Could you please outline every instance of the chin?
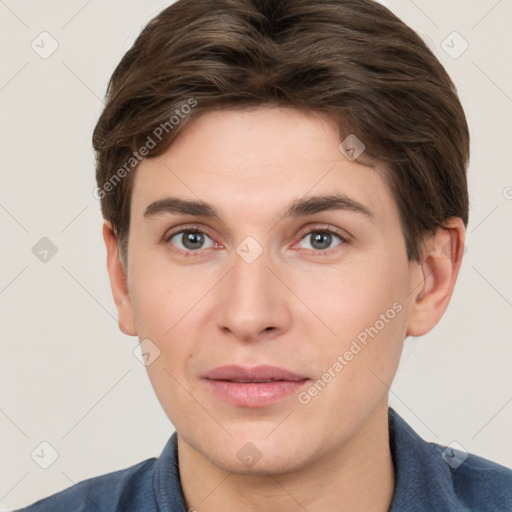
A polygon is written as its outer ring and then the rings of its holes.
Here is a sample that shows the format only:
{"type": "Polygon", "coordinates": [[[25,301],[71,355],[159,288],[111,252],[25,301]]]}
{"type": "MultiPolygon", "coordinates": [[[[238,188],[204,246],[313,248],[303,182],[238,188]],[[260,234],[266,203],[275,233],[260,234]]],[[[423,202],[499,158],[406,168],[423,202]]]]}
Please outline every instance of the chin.
{"type": "Polygon", "coordinates": [[[259,476],[271,474],[282,474],[300,469],[309,459],[313,459],[315,451],[311,445],[311,436],[306,436],[303,429],[295,433],[283,428],[282,432],[278,433],[275,423],[271,428],[261,428],[257,429],[250,426],[243,432],[239,430],[230,437],[225,437],[217,443],[212,443],[211,438],[205,443],[202,438],[198,443],[194,443],[196,450],[216,466],[224,470],[235,474],[259,476]]]}
{"type": "Polygon", "coordinates": [[[241,461],[237,453],[231,457],[227,454],[218,454],[218,457],[209,457],[211,462],[225,471],[235,474],[247,476],[263,476],[284,474],[299,470],[307,463],[307,459],[300,458],[295,450],[289,451],[281,450],[277,453],[270,453],[268,449],[262,449],[259,454],[255,454],[254,461],[243,460],[249,455],[245,455],[241,461]]]}

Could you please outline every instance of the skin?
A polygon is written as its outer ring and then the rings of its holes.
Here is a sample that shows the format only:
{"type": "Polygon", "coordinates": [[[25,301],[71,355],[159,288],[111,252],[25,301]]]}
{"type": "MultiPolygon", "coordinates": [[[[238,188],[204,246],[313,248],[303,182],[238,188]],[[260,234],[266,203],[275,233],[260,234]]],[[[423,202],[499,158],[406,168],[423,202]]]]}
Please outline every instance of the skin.
{"type": "Polygon", "coordinates": [[[120,263],[115,237],[108,222],[104,226],[109,274],[122,332],[156,344],[161,354],[146,369],[161,404],[177,431],[181,479],[187,506],[202,512],[225,510],[270,511],[387,511],[393,497],[394,473],[388,438],[388,392],[396,371],[405,337],[424,335],[436,325],[447,308],[460,267],[465,230],[460,218],[447,219],[446,227],[427,239],[421,263],[408,261],[397,208],[379,166],[368,167],[347,159],[337,148],[340,142],[335,127],[320,115],[282,108],[206,112],[191,120],[172,146],[160,157],[144,160],[138,167],[133,190],[127,268],[120,263]],[[311,378],[306,390],[328,370],[364,329],[374,325],[394,303],[402,308],[307,404],[300,403],[296,392],[267,407],[254,408],[232,405],[210,390],[200,374],[227,363],[251,367],[269,363],[311,378]],[[283,212],[296,199],[340,193],[370,209],[374,217],[350,210],[330,210],[299,217],[283,218],[283,212]],[[220,219],[184,214],[163,213],[144,217],[147,206],[168,196],[208,202],[220,213],[220,219]],[[192,250],[183,245],[183,236],[164,236],[192,227],[206,232],[205,245],[192,250]],[[250,264],[235,251],[248,235],[254,238],[264,251],[250,264]],[[335,230],[345,241],[333,234],[329,249],[318,248],[311,236],[328,228],[335,230]],[[236,454],[249,442],[262,458],[249,468],[236,454]]]}

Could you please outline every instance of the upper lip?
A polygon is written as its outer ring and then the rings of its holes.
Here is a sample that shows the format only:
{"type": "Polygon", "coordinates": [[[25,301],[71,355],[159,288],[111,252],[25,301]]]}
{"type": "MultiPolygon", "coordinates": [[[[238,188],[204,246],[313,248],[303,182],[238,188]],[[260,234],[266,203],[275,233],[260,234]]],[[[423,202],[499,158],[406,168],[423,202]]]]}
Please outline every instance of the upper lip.
{"type": "Polygon", "coordinates": [[[202,375],[203,379],[233,381],[242,382],[281,381],[300,381],[308,379],[308,377],[294,373],[283,368],[269,365],[263,365],[251,368],[247,368],[237,365],[225,365],[211,370],[202,375]]]}

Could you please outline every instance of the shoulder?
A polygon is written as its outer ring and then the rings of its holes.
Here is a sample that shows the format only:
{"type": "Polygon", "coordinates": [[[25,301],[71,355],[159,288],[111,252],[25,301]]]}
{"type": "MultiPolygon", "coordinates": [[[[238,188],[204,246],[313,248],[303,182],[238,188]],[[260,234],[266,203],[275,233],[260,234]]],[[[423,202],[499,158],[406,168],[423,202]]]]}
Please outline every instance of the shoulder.
{"type": "Polygon", "coordinates": [[[177,435],[175,431],[167,442],[163,450],[158,458],[151,458],[127,468],[83,481],[49,497],[41,500],[16,512],[84,512],[88,511],[115,512],[156,512],[160,510],[172,510],[176,512],[187,512],[180,479],[177,446],[177,435]]]}
{"type": "Polygon", "coordinates": [[[413,509],[419,512],[431,510],[457,512],[473,511],[512,512],[512,470],[484,458],[468,453],[459,445],[455,443],[445,446],[423,440],[397,413],[390,409],[390,442],[395,468],[396,486],[391,512],[399,512],[413,509]]]}
{"type": "Polygon", "coordinates": [[[512,470],[492,461],[450,446],[444,447],[434,443],[428,443],[433,457],[440,467],[439,473],[441,477],[445,479],[446,485],[449,491],[460,503],[462,510],[512,511],[512,470]]]}
{"type": "Polygon", "coordinates": [[[152,474],[156,459],[152,458],[125,469],[120,470],[85,480],[51,496],[38,501],[31,505],[17,512],[84,512],[92,510],[129,512],[133,510],[142,512],[156,510],[152,485],[152,474]]]}

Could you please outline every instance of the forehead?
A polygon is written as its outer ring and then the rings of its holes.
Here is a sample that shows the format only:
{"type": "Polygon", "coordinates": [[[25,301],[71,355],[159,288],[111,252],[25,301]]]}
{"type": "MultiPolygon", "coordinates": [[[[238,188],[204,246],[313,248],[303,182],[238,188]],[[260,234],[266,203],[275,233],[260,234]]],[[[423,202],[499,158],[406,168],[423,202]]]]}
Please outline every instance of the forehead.
{"type": "Polygon", "coordinates": [[[397,215],[396,206],[386,183],[385,169],[377,164],[372,167],[348,159],[339,149],[340,142],[337,129],[332,122],[317,114],[284,108],[262,108],[251,110],[227,110],[206,112],[192,119],[166,152],[158,157],[144,160],[137,169],[132,198],[132,212],[139,215],[149,204],[170,195],[212,203],[227,214],[236,215],[250,210],[254,215],[263,212],[271,213],[300,197],[338,193],[368,206],[379,216],[397,215]]]}

